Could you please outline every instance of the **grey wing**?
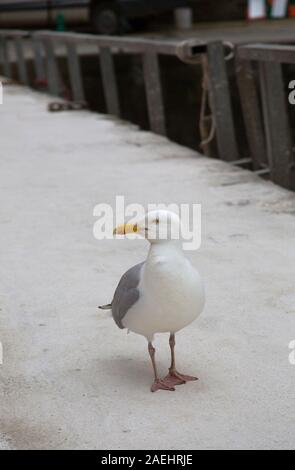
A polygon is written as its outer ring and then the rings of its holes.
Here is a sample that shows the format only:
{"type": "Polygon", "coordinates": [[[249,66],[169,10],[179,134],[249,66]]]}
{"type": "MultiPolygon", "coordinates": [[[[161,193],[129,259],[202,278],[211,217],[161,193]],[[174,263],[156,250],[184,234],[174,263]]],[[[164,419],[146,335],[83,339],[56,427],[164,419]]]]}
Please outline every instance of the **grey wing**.
{"type": "Polygon", "coordinates": [[[112,303],[112,315],[115,322],[119,328],[123,329],[122,319],[123,319],[127,312],[135,303],[139,298],[139,294],[138,285],[140,281],[140,273],[143,266],[145,262],[143,262],[136,265],[131,268],[122,276],[116,289],[114,295],[112,303]]]}

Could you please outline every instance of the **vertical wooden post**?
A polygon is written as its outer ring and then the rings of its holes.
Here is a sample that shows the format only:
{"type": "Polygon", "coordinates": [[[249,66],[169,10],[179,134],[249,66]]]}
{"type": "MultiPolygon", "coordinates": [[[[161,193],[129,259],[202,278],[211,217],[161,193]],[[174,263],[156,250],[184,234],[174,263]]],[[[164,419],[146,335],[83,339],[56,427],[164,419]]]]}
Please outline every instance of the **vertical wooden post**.
{"type": "Polygon", "coordinates": [[[85,98],[82,80],[80,63],[75,44],[69,43],[67,45],[67,51],[68,57],[67,55],[71,85],[74,101],[80,102],[84,102],[85,98]]]}
{"type": "Polygon", "coordinates": [[[270,168],[271,166],[271,145],[272,147],[270,132],[269,116],[268,107],[268,96],[266,88],[266,82],[264,62],[258,62],[259,80],[259,86],[261,98],[261,102],[263,119],[263,124],[265,136],[266,154],[267,161],[270,168]]]}
{"type": "Polygon", "coordinates": [[[20,82],[26,85],[30,84],[29,83],[26,65],[24,57],[23,46],[23,38],[18,36],[14,39],[15,48],[16,52],[17,65],[19,78],[20,82]]]}
{"type": "Polygon", "coordinates": [[[239,159],[239,154],[236,139],[234,123],[226,67],[224,56],[224,50],[222,42],[213,42],[208,44],[207,49],[210,87],[211,103],[212,103],[216,126],[216,130],[217,144],[220,158],[227,161],[234,161],[239,159]]]}
{"type": "Polygon", "coordinates": [[[41,43],[37,38],[33,37],[32,40],[32,45],[34,53],[34,63],[36,78],[37,81],[41,81],[45,80],[46,75],[42,53],[42,48],[41,43]]]}
{"type": "Polygon", "coordinates": [[[148,110],[151,129],[154,132],[161,135],[166,135],[166,127],[164,110],[161,85],[159,65],[158,61],[158,57],[156,53],[146,52],[143,57],[143,67],[146,93],[148,110]]]}
{"type": "Polygon", "coordinates": [[[284,83],[282,73],[281,64],[274,62],[262,62],[260,65],[260,81],[266,139],[268,156],[272,181],[286,188],[291,188],[292,184],[292,167],[294,164],[294,155],[290,132],[290,127],[286,102],[286,95],[284,91],[284,83]]]}
{"type": "Polygon", "coordinates": [[[259,170],[267,165],[267,158],[265,144],[262,116],[260,110],[257,87],[256,84],[255,77],[251,61],[247,60],[241,60],[237,59],[236,64],[236,73],[244,121],[249,147],[251,158],[253,162],[253,170],[259,170]]]}
{"type": "Polygon", "coordinates": [[[112,54],[110,48],[106,47],[102,47],[99,49],[100,57],[100,62],[102,77],[103,87],[105,98],[107,110],[109,114],[114,115],[119,117],[121,113],[120,112],[120,108],[118,92],[116,76],[114,66],[114,62],[112,54]]]}
{"type": "Polygon", "coordinates": [[[7,39],[3,36],[2,35],[1,40],[2,55],[3,65],[3,70],[4,74],[6,77],[11,78],[12,76],[11,65],[10,60],[8,47],[9,47],[7,39]]]}
{"type": "Polygon", "coordinates": [[[1,72],[0,72],[3,76],[4,74],[4,45],[2,41],[3,39],[0,35],[0,58],[1,72]]]}
{"type": "Polygon", "coordinates": [[[61,91],[61,82],[59,72],[55,55],[53,43],[48,39],[44,39],[44,46],[46,53],[47,71],[48,87],[51,94],[59,96],[61,91]]]}

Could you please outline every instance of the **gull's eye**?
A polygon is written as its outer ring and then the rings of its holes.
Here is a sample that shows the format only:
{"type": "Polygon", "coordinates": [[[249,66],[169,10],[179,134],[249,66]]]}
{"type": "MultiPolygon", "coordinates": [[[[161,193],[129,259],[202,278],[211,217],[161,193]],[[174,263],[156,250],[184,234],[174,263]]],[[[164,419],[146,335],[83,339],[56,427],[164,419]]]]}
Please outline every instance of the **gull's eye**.
{"type": "Polygon", "coordinates": [[[159,218],[156,218],[154,222],[156,223],[154,224],[159,224],[159,218]]]}

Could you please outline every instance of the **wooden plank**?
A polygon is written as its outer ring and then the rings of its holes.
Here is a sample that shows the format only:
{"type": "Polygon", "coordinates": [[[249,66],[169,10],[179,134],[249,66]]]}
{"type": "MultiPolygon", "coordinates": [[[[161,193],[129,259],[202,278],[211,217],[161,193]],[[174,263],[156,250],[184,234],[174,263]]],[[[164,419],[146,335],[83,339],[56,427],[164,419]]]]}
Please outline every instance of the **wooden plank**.
{"type": "Polygon", "coordinates": [[[14,40],[15,49],[16,53],[17,64],[19,79],[20,82],[26,85],[30,84],[29,83],[26,64],[25,62],[23,50],[23,38],[19,36],[16,36],[14,40]]]}
{"type": "Polygon", "coordinates": [[[213,108],[214,116],[216,124],[216,134],[219,157],[226,161],[233,161],[239,159],[239,154],[236,139],[230,94],[224,54],[223,44],[220,42],[213,42],[208,44],[207,48],[210,89],[210,94],[211,104],[213,108]]]}
{"type": "Polygon", "coordinates": [[[41,43],[37,38],[33,37],[32,40],[32,44],[34,55],[34,63],[36,78],[37,81],[44,81],[46,76],[43,57],[42,54],[42,47],[41,43]]]}
{"type": "Polygon", "coordinates": [[[102,47],[100,50],[100,61],[102,77],[103,86],[106,103],[107,110],[109,114],[114,115],[119,117],[121,113],[120,112],[120,107],[118,93],[117,83],[114,65],[113,57],[110,48],[102,47]]]}
{"type": "Polygon", "coordinates": [[[250,45],[240,46],[238,49],[238,54],[239,58],[248,60],[259,61],[271,62],[288,63],[295,63],[295,46],[286,45],[268,44],[252,44],[250,45]]]}
{"type": "Polygon", "coordinates": [[[8,51],[9,46],[8,41],[3,35],[0,39],[1,43],[2,54],[3,68],[3,72],[5,76],[5,77],[12,78],[11,61],[10,63],[9,49],[8,51]]]}
{"type": "Polygon", "coordinates": [[[152,131],[158,134],[162,135],[166,135],[166,127],[164,109],[163,102],[159,67],[158,58],[157,54],[148,52],[143,55],[143,64],[145,87],[147,102],[150,125],[152,131]]]}
{"type": "Polygon", "coordinates": [[[61,90],[61,82],[59,72],[55,55],[53,43],[49,40],[44,40],[44,46],[46,54],[47,70],[47,76],[49,92],[54,95],[60,96],[61,90]]]}
{"type": "Polygon", "coordinates": [[[260,81],[266,139],[268,157],[271,175],[271,179],[276,183],[287,188],[292,188],[292,167],[294,164],[294,155],[290,132],[290,127],[286,102],[286,96],[285,92],[281,66],[279,63],[272,63],[266,62],[260,64],[260,81]]]}
{"type": "Polygon", "coordinates": [[[104,36],[81,33],[75,33],[44,31],[39,31],[33,34],[43,40],[59,41],[65,43],[75,43],[94,44],[101,48],[118,48],[122,51],[138,53],[144,53],[148,51],[152,53],[176,56],[180,56],[182,60],[195,58],[198,54],[206,53],[205,41],[201,41],[198,39],[183,40],[179,39],[175,40],[166,38],[162,39],[153,39],[138,37],[133,37],[121,36],[117,37],[113,36],[104,36]]]}
{"type": "Polygon", "coordinates": [[[251,61],[237,59],[236,64],[236,74],[241,102],[246,133],[251,157],[253,162],[253,169],[257,170],[267,165],[267,159],[264,134],[263,122],[259,103],[259,99],[255,76],[251,61]]]}
{"type": "Polygon", "coordinates": [[[71,85],[74,101],[80,102],[84,102],[85,98],[82,80],[80,63],[75,44],[67,44],[67,51],[68,57],[67,55],[71,85]]]}

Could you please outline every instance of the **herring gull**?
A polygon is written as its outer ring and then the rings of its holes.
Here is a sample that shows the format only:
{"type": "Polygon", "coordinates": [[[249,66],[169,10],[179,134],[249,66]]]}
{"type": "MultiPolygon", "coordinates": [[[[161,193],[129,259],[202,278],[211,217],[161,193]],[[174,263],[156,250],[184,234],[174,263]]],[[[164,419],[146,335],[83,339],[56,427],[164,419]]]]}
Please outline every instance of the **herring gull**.
{"type": "Polygon", "coordinates": [[[176,239],[171,234],[180,233],[181,223],[179,218],[174,212],[159,210],[150,212],[141,220],[133,224],[124,224],[119,226],[114,230],[114,234],[138,233],[150,242],[150,249],[146,260],[130,268],[122,277],[115,291],[111,304],[101,306],[102,309],[111,309],[114,321],[120,329],[126,328],[131,331],[144,336],[148,342],[148,350],[152,363],[154,375],[154,381],[151,387],[152,392],[159,390],[175,390],[174,386],[198,379],[195,377],[182,374],[177,371],[175,361],[175,333],[193,322],[203,310],[205,298],[203,285],[200,275],[183,254],[181,239],[176,239]],[[171,353],[171,363],[168,375],[161,379],[158,374],[155,357],[155,349],[152,343],[155,333],[170,333],[169,342],[171,353]]]}

